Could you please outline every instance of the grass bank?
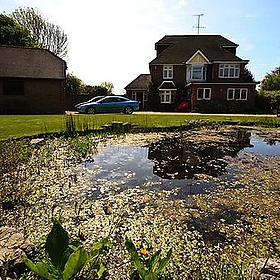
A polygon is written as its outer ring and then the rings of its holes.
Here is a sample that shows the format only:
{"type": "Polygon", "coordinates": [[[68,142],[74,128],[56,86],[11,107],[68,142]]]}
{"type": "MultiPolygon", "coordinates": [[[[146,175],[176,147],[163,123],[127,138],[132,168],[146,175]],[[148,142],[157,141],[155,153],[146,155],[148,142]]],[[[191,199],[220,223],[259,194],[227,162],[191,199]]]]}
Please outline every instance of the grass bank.
{"type": "MultiPolygon", "coordinates": [[[[254,115],[242,116],[238,115],[234,116],[230,115],[214,115],[194,114],[189,115],[149,114],[135,114],[131,115],[115,114],[101,114],[99,115],[73,115],[72,118],[76,130],[79,131],[100,129],[104,125],[114,121],[135,123],[140,127],[146,128],[173,127],[178,127],[183,126],[186,122],[194,120],[207,120],[211,122],[224,123],[234,123],[242,125],[253,125],[273,127],[280,127],[280,118],[254,115]]],[[[65,115],[2,115],[0,118],[0,139],[18,138],[28,136],[51,133],[60,133],[66,131],[67,127],[67,121],[69,120],[69,116],[65,115]]]]}

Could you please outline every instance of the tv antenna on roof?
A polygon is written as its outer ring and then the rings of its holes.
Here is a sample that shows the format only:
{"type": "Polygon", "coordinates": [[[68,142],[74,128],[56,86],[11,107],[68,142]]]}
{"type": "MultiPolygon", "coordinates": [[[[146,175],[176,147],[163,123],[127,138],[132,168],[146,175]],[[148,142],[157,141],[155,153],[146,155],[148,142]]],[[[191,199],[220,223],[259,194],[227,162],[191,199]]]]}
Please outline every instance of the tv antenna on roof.
{"type": "Polygon", "coordinates": [[[197,25],[192,27],[197,29],[197,35],[199,35],[199,32],[201,28],[206,28],[201,26],[200,25],[200,19],[203,15],[204,17],[204,14],[197,14],[192,16],[196,16],[197,18],[197,25]]]}

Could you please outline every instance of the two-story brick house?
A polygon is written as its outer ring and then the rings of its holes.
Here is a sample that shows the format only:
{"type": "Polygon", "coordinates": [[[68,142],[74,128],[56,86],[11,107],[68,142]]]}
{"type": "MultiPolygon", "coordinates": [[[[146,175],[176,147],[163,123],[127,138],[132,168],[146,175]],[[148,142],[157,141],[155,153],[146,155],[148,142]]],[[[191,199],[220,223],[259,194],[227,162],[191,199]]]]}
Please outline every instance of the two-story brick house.
{"type": "Polygon", "coordinates": [[[156,58],[149,63],[151,77],[151,81],[155,90],[150,92],[149,99],[156,100],[153,110],[171,111],[180,109],[185,110],[211,111],[214,112],[236,112],[252,110],[254,105],[256,83],[246,75],[246,64],[248,64],[248,60],[243,60],[236,55],[237,44],[219,35],[183,35],[179,36],[165,36],[155,44],[156,54],[156,58]]]}

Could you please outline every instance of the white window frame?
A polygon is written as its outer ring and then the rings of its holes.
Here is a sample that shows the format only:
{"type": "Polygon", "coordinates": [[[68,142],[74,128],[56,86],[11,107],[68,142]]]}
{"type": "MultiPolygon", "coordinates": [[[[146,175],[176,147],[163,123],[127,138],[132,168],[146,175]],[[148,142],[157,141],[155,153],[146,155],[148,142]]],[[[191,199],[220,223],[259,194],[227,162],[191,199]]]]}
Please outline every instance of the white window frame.
{"type": "Polygon", "coordinates": [[[163,79],[173,79],[173,66],[171,65],[164,65],[163,68],[163,79]]]}
{"type": "Polygon", "coordinates": [[[148,101],[148,94],[149,93],[145,92],[143,94],[143,101],[148,101]]]}
{"type": "Polygon", "coordinates": [[[137,100],[137,92],[133,91],[135,92],[132,92],[132,100],[137,100]]]}
{"type": "Polygon", "coordinates": [[[219,67],[219,78],[239,78],[240,76],[240,64],[220,64],[219,67]]]}
{"type": "Polygon", "coordinates": [[[247,100],[248,96],[248,89],[246,88],[228,88],[227,91],[227,100],[245,101],[247,100]],[[241,95],[245,94],[245,98],[241,95]]]}
{"type": "Polygon", "coordinates": [[[197,91],[197,100],[211,100],[211,88],[198,88],[197,91]],[[199,91],[202,90],[202,98],[199,97],[199,91]],[[208,97],[205,95],[209,94],[209,96],[208,97]]]}
{"type": "Polygon", "coordinates": [[[175,99],[175,90],[160,90],[160,103],[163,104],[170,104],[174,103],[175,99]]]}
{"type": "Polygon", "coordinates": [[[206,80],[206,66],[204,65],[190,65],[192,66],[188,66],[187,71],[187,81],[202,81],[206,80]],[[194,73],[200,73],[200,78],[194,77],[194,73]],[[200,71],[196,71],[199,69],[200,69],[200,71]]]}

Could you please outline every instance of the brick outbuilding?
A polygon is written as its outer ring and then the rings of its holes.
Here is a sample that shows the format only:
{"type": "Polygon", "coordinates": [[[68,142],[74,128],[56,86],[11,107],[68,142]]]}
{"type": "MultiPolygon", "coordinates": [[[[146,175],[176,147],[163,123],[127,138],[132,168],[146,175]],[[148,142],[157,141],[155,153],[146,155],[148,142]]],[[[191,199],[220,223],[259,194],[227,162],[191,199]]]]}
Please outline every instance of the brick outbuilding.
{"type": "Polygon", "coordinates": [[[51,52],[45,49],[32,48],[9,46],[0,46],[0,114],[57,114],[65,112],[65,91],[66,69],[66,62],[51,52]]]}

